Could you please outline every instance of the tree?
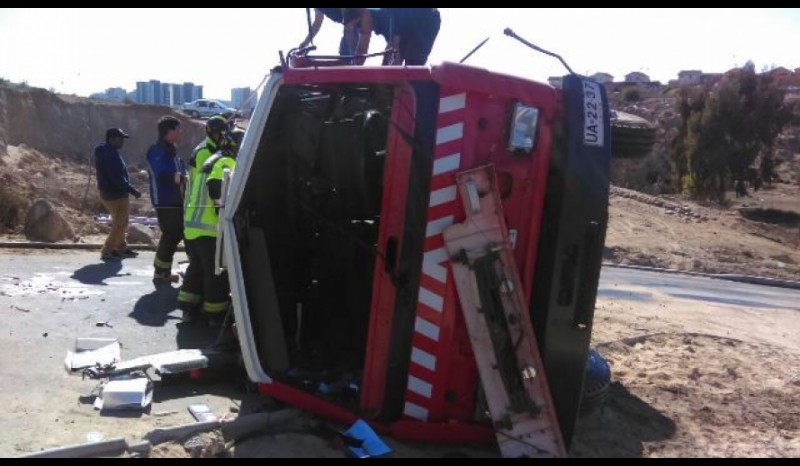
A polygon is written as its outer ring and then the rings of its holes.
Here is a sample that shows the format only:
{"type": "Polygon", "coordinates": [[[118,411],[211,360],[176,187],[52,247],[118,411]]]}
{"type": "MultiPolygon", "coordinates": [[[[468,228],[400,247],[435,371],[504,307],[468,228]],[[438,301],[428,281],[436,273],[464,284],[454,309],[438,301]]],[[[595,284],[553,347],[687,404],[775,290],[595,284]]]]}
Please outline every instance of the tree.
{"type": "Polygon", "coordinates": [[[784,91],[778,87],[769,74],[756,74],[752,62],[743,67],[727,74],[722,81],[712,88],[682,90],[679,112],[681,117],[680,132],[673,146],[673,157],[683,190],[694,197],[705,198],[715,198],[720,202],[724,201],[726,189],[730,182],[747,179],[750,170],[759,156],[768,166],[762,167],[760,175],[766,181],[771,181],[771,174],[774,167],[770,166],[772,146],[779,133],[791,120],[792,108],[784,102],[784,91]]]}

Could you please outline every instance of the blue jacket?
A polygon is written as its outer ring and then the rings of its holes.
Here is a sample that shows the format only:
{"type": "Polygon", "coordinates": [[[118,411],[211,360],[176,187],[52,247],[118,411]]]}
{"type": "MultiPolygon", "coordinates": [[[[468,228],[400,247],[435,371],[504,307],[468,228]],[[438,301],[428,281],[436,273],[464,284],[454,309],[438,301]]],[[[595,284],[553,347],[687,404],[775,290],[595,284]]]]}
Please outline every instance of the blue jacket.
{"type": "Polygon", "coordinates": [[[155,208],[183,206],[183,192],[181,184],[175,182],[175,173],[180,173],[184,178],[186,174],[186,169],[182,161],[177,155],[177,149],[171,144],[160,138],[157,143],[151,146],[147,153],[149,179],[151,200],[155,208]]]}
{"type": "Polygon", "coordinates": [[[127,198],[129,194],[133,194],[137,190],[131,185],[128,173],[126,163],[119,151],[108,143],[104,143],[97,146],[94,153],[97,178],[97,186],[103,200],[111,200],[127,198]]]}

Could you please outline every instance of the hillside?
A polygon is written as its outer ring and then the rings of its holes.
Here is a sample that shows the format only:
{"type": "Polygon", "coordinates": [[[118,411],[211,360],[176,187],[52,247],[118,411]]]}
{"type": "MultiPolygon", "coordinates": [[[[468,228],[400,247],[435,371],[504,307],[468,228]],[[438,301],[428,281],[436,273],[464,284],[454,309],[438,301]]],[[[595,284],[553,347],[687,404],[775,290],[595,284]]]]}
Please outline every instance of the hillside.
{"type": "MultiPolygon", "coordinates": [[[[145,158],[147,149],[157,138],[156,122],[162,115],[171,114],[182,120],[182,139],[178,152],[185,157],[204,136],[203,125],[165,107],[109,102],[54,94],[43,89],[0,82],[0,233],[16,233],[30,203],[37,198],[46,198],[64,213],[79,235],[101,233],[107,228],[93,224],[93,216],[103,211],[96,192],[92,164],[94,147],[103,141],[106,129],[110,127],[121,127],[131,135],[122,151],[128,162],[134,183],[146,194],[147,177],[140,173],[146,166],[145,158]]],[[[147,195],[133,204],[133,213],[148,212],[149,202],[147,195]]]]}

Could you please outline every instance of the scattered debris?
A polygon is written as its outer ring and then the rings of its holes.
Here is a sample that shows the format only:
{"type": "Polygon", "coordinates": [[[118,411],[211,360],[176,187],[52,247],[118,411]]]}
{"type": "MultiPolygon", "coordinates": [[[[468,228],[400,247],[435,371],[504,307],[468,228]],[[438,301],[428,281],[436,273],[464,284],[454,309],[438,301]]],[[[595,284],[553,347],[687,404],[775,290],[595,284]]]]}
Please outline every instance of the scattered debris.
{"type": "Polygon", "coordinates": [[[152,400],[153,392],[153,384],[147,377],[138,377],[136,378],[111,380],[103,385],[100,396],[95,399],[94,407],[102,411],[113,410],[119,410],[142,409],[146,408],[152,400]]]}
{"type": "Polygon", "coordinates": [[[74,351],[68,351],[65,360],[65,369],[69,372],[92,367],[113,365],[121,360],[121,348],[120,344],[116,339],[108,338],[78,338],[75,343],[75,347],[74,351]]]}
{"type": "Polygon", "coordinates": [[[95,323],[96,328],[97,327],[102,327],[113,328],[113,326],[107,321],[99,321],[95,323]]]}
{"type": "Polygon", "coordinates": [[[208,367],[209,358],[203,351],[196,349],[174,351],[139,357],[126,361],[107,364],[96,364],[84,371],[84,375],[94,379],[99,379],[144,371],[152,368],[159,374],[174,374],[187,372],[208,367]]]}
{"type": "Polygon", "coordinates": [[[362,420],[357,420],[349,429],[342,433],[346,443],[348,451],[357,458],[365,458],[384,456],[392,451],[378,436],[367,423],[362,420]]]}
{"type": "Polygon", "coordinates": [[[211,458],[224,456],[226,452],[226,447],[225,442],[222,436],[219,432],[209,432],[195,436],[184,442],[183,447],[192,458],[211,458]]]}
{"type": "Polygon", "coordinates": [[[195,404],[189,406],[188,409],[194,418],[199,422],[208,422],[217,420],[217,418],[208,406],[204,404],[195,404]]]}
{"type": "Polygon", "coordinates": [[[10,305],[9,307],[12,309],[22,312],[26,313],[30,313],[31,312],[29,309],[25,309],[15,305],[10,305]]]}

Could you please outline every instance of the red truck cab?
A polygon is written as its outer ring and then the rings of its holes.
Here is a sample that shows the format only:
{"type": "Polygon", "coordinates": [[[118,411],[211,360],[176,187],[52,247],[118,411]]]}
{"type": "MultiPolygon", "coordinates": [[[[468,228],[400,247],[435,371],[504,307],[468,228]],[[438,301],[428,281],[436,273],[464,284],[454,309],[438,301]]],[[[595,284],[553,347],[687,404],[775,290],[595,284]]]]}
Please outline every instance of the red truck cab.
{"type": "Polygon", "coordinates": [[[563,91],[538,82],[447,62],[435,67],[344,67],[276,69],[268,79],[247,130],[227,197],[222,223],[224,262],[229,274],[238,333],[247,372],[267,395],[347,424],[361,417],[378,429],[412,441],[494,441],[493,427],[486,418],[481,385],[443,240],[442,231],[465,218],[455,180],[458,173],[481,166],[493,165],[508,233],[565,443],[569,443],[577,416],[591,330],[607,217],[610,152],[609,110],[604,88],[591,80],[573,75],[565,77],[563,91]]]}

